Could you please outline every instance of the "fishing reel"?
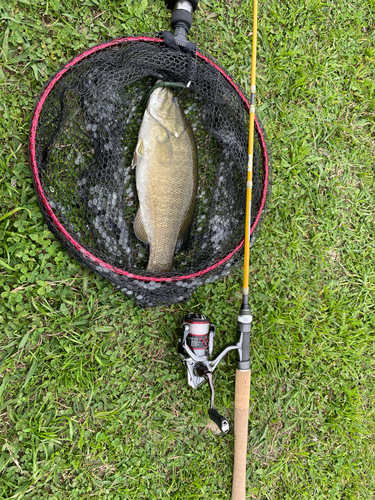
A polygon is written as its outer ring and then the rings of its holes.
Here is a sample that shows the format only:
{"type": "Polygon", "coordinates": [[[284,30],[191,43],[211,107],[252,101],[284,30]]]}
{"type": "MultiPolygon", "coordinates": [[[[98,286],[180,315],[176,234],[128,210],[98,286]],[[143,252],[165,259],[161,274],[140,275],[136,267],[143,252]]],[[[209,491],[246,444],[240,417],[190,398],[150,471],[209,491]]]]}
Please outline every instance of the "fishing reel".
{"type": "Polygon", "coordinates": [[[210,419],[217,424],[221,432],[225,433],[229,431],[229,424],[226,418],[220,414],[214,407],[214,397],[213,372],[219,363],[227,353],[233,350],[238,350],[239,358],[242,360],[243,332],[240,332],[240,338],[237,344],[226,347],[213,361],[209,359],[213,350],[213,344],[216,331],[215,327],[205,315],[190,312],[184,319],[182,334],[178,341],[178,353],[186,365],[187,371],[188,384],[193,388],[199,387],[203,382],[207,380],[211,391],[211,403],[208,412],[210,419]]]}

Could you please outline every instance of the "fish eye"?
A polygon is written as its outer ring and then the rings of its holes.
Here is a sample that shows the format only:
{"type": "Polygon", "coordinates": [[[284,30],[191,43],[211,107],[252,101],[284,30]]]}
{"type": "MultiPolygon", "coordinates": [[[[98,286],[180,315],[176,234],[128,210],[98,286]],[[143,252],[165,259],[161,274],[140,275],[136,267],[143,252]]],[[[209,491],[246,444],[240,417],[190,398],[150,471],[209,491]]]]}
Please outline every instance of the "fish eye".
{"type": "Polygon", "coordinates": [[[177,97],[175,96],[172,97],[172,102],[177,105],[178,103],[179,102],[177,97]]]}

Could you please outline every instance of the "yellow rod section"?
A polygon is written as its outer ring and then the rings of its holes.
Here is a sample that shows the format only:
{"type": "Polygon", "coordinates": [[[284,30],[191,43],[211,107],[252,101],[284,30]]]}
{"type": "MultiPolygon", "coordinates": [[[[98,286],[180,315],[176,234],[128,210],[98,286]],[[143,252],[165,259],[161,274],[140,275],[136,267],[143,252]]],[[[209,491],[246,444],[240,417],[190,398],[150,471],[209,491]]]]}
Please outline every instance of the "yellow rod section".
{"type": "Polygon", "coordinates": [[[255,102],[255,96],[256,88],[255,84],[256,80],[256,66],[257,32],[258,0],[254,0],[253,25],[252,54],[251,77],[250,97],[249,130],[248,166],[247,175],[246,215],[245,239],[244,246],[244,268],[243,291],[244,296],[249,294],[249,276],[250,254],[250,234],[252,191],[253,169],[254,134],[255,102]]]}

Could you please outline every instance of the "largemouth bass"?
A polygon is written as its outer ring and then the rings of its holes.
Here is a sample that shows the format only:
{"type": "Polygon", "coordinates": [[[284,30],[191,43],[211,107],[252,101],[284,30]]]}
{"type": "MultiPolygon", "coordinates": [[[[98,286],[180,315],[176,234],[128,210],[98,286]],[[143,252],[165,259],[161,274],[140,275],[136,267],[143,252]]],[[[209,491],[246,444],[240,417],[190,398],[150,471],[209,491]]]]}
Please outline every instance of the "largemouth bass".
{"type": "Polygon", "coordinates": [[[149,257],[147,272],[154,273],[168,272],[172,270],[175,250],[183,248],[188,241],[194,214],[198,174],[197,148],[191,127],[177,98],[169,88],[159,86],[150,95],[139,133],[132,166],[136,166],[136,186],[140,205],[134,221],[134,229],[136,238],[149,245],[149,257]]]}

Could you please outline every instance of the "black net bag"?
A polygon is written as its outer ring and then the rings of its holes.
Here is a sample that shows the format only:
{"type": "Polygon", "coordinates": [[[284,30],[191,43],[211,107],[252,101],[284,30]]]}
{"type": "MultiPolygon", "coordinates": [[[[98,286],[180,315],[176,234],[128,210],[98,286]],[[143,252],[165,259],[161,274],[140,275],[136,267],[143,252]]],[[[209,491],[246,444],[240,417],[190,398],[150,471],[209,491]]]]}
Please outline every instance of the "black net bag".
{"type": "MultiPolygon", "coordinates": [[[[29,140],[30,161],[34,185],[42,212],[50,229],[75,259],[102,276],[143,307],[166,303],[177,303],[189,299],[197,286],[214,281],[229,274],[241,260],[244,235],[248,150],[249,101],[240,86],[216,61],[200,50],[188,53],[173,50],[166,45],[161,34],[150,36],[131,36],[110,41],[87,50],[62,67],[48,82],[40,94],[32,116],[29,140]],[[172,270],[161,275],[147,273],[148,246],[135,237],[133,226],[139,203],[132,160],[149,93],[158,81],[182,85],[175,92],[194,133],[198,154],[198,184],[194,216],[187,247],[175,253],[172,270]]],[[[271,180],[271,159],[265,131],[256,117],[253,168],[253,197],[251,219],[251,237],[254,242],[263,222],[270,194],[271,180]]]]}

